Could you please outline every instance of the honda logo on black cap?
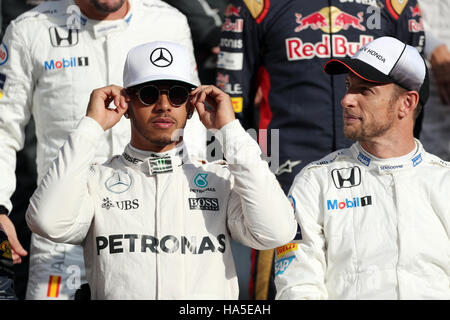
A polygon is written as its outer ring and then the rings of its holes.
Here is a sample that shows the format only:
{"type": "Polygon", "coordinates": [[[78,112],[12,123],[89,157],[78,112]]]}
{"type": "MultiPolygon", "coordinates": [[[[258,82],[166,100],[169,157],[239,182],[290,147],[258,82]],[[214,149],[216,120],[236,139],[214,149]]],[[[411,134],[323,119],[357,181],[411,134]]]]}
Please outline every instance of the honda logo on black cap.
{"type": "Polygon", "coordinates": [[[361,171],[359,167],[356,166],[351,168],[336,169],[332,170],[331,176],[332,174],[333,181],[337,189],[346,188],[350,188],[356,186],[358,186],[361,182],[361,171]]]}
{"type": "Polygon", "coordinates": [[[70,29],[59,27],[50,27],[49,29],[51,44],[55,47],[69,47],[77,45],[79,40],[78,35],[78,29],[70,29]]]}

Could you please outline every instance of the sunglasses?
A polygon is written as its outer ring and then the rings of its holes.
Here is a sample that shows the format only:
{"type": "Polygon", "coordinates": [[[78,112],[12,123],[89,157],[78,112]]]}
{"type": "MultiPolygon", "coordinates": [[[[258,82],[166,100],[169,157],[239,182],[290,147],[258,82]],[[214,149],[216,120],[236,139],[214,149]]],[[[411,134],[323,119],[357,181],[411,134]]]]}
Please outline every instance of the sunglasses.
{"type": "Polygon", "coordinates": [[[145,105],[150,105],[155,104],[158,100],[161,93],[166,93],[168,97],[169,101],[173,106],[178,107],[186,103],[189,97],[190,91],[186,87],[178,85],[174,85],[167,90],[163,89],[159,89],[156,85],[148,85],[142,87],[138,90],[136,94],[141,103],[145,105]]]}

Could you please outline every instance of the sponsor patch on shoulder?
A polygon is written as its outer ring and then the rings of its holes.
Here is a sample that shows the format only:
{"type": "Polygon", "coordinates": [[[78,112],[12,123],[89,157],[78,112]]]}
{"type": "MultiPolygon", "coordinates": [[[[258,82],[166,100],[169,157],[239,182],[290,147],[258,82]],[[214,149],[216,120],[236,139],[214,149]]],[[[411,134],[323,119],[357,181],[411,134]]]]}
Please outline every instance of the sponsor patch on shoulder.
{"type": "Polygon", "coordinates": [[[295,256],[289,256],[281,259],[277,259],[275,262],[275,269],[274,271],[276,276],[283,274],[292,261],[294,260],[295,256]]]}
{"type": "Polygon", "coordinates": [[[2,65],[6,63],[8,59],[8,51],[7,46],[3,43],[1,43],[0,46],[0,65],[2,65]]]}
{"type": "Polygon", "coordinates": [[[413,164],[414,167],[421,163],[422,161],[422,154],[420,153],[411,160],[413,164]]]}
{"type": "Polygon", "coordinates": [[[270,5],[270,1],[262,0],[244,0],[244,2],[254,19],[256,19],[257,23],[259,23],[264,19],[266,15],[270,5]]]}
{"type": "Polygon", "coordinates": [[[408,2],[408,0],[387,0],[386,3],[387,8],[392,17],[397,20],[402,13],[406,6],[408,2]]]}
{"type": "Polygon", "coordinates": [[[290,252],[293,252],[298,250],[298,244],[296,243],[289,243],[285,245],[280,247],[277,247],[276,250],[276,255],[277,259],[283,256],[284,256],[290,252]]]}
{"type": "Polygon", "coordinates": [[[362,164],[368,167],[370,165],[371,159],[363,154],[361,153],[360,152],[357,158],[362,164]]]}
{"type": "Polygon", "coordinates": [[[241,113],[243,110],[243,97],[231,97],[232,105],[233,105],[233,109],[235,113],[241,113]]]}

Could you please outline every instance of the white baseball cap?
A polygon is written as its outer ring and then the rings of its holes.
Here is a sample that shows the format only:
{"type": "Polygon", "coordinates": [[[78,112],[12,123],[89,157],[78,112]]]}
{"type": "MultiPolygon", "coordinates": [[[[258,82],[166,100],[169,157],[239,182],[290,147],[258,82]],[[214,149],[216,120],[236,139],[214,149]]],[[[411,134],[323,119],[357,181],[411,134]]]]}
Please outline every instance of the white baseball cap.
{"type": "Polygon", "coordinates": [[[324,67],[324,71],[329,74],[339,74],[346,73],[350,70],[355,74],[366,81],[378,83],[395,83],[408,90],[417,91],[419,94],[419,99],[423,106],[428,99],[429,91],[429,84],[428,71],[424,60],[416,48],[408,45],[393,37],[384,36],[376,39],[370,42],[358,50],[351,58],[337,59],[332,59],[327,62],[324,67]]]}
{"type": "Polygon", "coordinates": [[[124,87],[127,88],[140,84],[153,81],[167,80],[180,81],[192,87],[198,87],[191,80],[191,74],[190,70],[191,66],[190,56],[188,50],[183,46],[176,43],[163,41],[157,41],[140,45],[133,48],[128,52],[124,67],[123,78],[124,87]]]}

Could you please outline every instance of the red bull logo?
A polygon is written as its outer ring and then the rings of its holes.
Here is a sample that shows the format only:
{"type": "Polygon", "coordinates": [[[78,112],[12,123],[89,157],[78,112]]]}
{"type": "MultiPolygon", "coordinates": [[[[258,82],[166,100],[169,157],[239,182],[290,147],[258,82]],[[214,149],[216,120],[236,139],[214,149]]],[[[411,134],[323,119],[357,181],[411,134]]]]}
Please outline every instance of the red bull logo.
{"type": "Polygon", "coordinates": [[[419,21],[414,20],[416,19],[409,19],[408,22],[408,27],[410,32],[415,32],[413,33],[422,32],[426,29],[424,29],[423,20],[421,19],[419,19],[419,21]]]}
{"type": "Polygon", "coordinates": [[[295,32],[299,32],[308,28],[315,30],[321,29],[322,31],[327,33],[330,32],[334,33],[338,32],[342,29],[347,30],[351,27],[363,31],[367,28],[363,25],[364,19],[364,12],[360,12],[355,16],[340,10],[339,8],[332,6],[330,7],[326,7],[316,12],[310,14],[304,17],[299,13],[295,13],[297,26],[294,30],[295,32]]]}
{"type": "Polygon", "coordinates": [[[225,84],[229,83],[229,76],[228,74],[226,75],[222,73],[218,72],[217,75],[217,81],[221,83],[225,84]]]}
{"type": "Polygon", "coordinates": [[[224,13],[225,17],[236,16],[234,17],[239,17],[240,15],[241,6],[237,7],[236,7],[230,4],[230,5],[227,6],[224,13]]]}
{"type": "Polygon", "coordinates": [[[356,17],[347,13],[343,12],[340,12],[334,21],[334,25],[338,27],[340,27],[345,30],[348,30],[350,26],[357,29],[364,31],[367,29],[361,24],[364,20],[363,17],[364,13],[363,12],[359,12],[356,17]]]}
{"type": "Polygon", "coordinates": [[[415,7],[410,6],[410,10],[411,10],[412,17],[421,16],[422,14],[418,4],[417,3],[415,7]]]}
{"type": "Polygon", "coordinates": [[[294,30],[295,32],[299,32],[305,29],[310,28],[314,30],[329,26],[328,25],[328,19],[323,14],[319,12],[315,12],[303,18],[301,14],[297,13],[295,13],[296,17],[296,21],[299,25],[294,30]]]}
{"type": "Polygon", "coordinates": [[[288,60],[291,61],[307,59],[311,59],[315,57],[321,58],[340,57],[352,56],[363,46],[373,40],[373,36],[364,35],[360,35],[358,42],[350,42],[344,35],[335,35],[331,36],[323,33],[322,37],[322,41],[317,43],[303,42],[300,38],[296,37],[289,38],[285,40],[286,44],[286,51],[288,60]]]}
{"type": "Polygon", "coordinates": [[[226,18],[222,26],[222,31],[229,31],[239,33],[243,31],[243,19],[237,19],[233,22],[230,18],[226,18]]]}
{"type": "Polygon", "coordinates": [[[415,19],[410,19],[408,21],[408,27],[410,32],[414,32],[415,33],[424,31],[424,27],[423,22],[421,16],[422,14],[420,8],[418,4],[417,3],[414,7],[410,6],[411,15],[413,18],[415,17],[419,17],[419,22],[415,19]]]}

